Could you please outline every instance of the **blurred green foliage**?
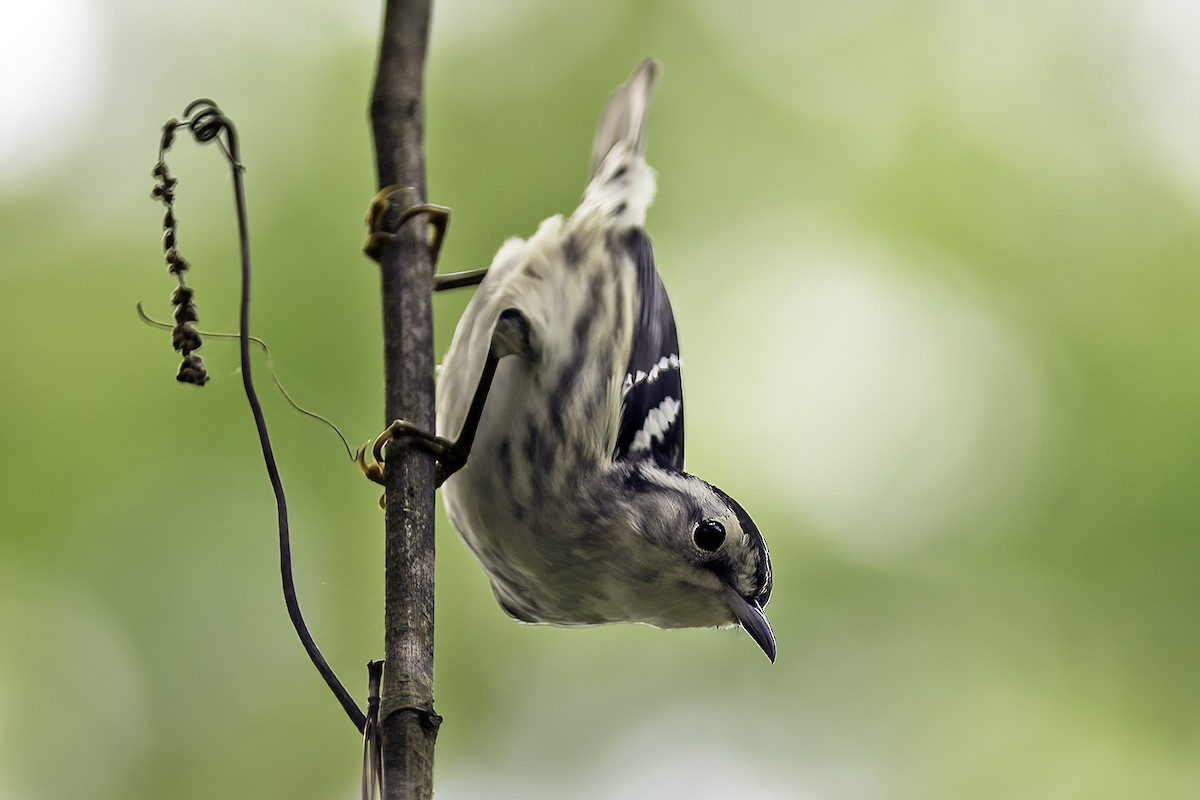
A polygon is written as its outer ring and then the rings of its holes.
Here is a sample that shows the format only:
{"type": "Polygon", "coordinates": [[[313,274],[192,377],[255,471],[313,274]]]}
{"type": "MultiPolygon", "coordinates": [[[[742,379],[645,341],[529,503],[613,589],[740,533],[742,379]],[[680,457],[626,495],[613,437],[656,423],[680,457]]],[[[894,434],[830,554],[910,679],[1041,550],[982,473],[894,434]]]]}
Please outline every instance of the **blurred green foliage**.
{"type": "MultiPolygon", "coordinates": [[[[1200,62],[1194,54],[1200,15],[1175,2],[742,2],[489,3],[439,2],[428,79],[429,182],[432,199],[456,210],[442,268],[483,266],[506,236],[531,234],[542,217],[571,210],[583,187],[593,125],[605,96],[648,53],[665,64],[648,148],[662,185],[649,224],[678,316],[688,370],[689,466],[732,492],[752,511],[771,544],[778,578],[770,610],[781,653],[772,667],[740,632],[529,628],[506,620],[455,534],[441,521],[438,572],[438,796],[550,798],[1192,798],[1200,796],[1200,543],[1200,383],[1200,237],[1200,62]]],[[[0,137],[0,335],[6,379],[0,401],[0,798],[355,797],[359,741],[292,637],[277,586],[273,509],[241,391],[234,345],[210,339],[202,352],[214,381],[201,391],[175,384],[168,336],[136,321],[134,302],[169,316],[158,238],[161,209],[148,198],[160,124],[197,96],[214,97],[242,131],[256,266],[253,332],[267,340],[289,391],[363,441],[384,424],[375,267],[357,254],[373,179],[366,111],[375,47],[374,5],[59,0],[0,13],[21,41],[54,52],[55,70],[32,69],[11,46],[3,70],[11,136],[0,137]]],[[[267,410],[293,508],[300,600],[331,663],[361,694],[382,641],[381,521],[376,496],[328,433],[267,395],[267,410]]],[[[181,141],[170,157],[179,185],[180,236],[205,329],[234,329],[237,252],[226,176],[217,153],[181,141]]],[[[447,345],[465,295],[436,299],[439,349],[447,345]]]]}

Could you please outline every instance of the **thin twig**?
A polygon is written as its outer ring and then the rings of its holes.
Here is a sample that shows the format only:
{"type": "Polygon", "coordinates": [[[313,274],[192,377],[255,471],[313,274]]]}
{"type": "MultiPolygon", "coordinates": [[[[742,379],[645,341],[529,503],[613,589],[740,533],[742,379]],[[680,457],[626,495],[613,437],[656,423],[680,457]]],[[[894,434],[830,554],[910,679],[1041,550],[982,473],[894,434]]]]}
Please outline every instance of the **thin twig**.
{"type": "MultiPolygon", "coordinates": [[[[341,442],[350,460],[355,460],[355,454],[341,430],[329,419],[299,405],[285,388],[278,376],[269,348],[263,340],[254,336],[247,335],[246,338],[262,350],[269,375],[273,383],[285,400],[294,410],[323,424],[335,433],[341,442]]],[[[142,302],[137,302],[136,311],[141,321],[150,326],[165,330],[171,330],[174,326],[151,317],[145,312],[142,302]]],[[[243,333],[226,333],[200,330],[196,332],[203,337],[225,339],[239,339],[243,333]]]]}
{"type": "Polygon", "coordinates": [[[369,680],[369,693],[366,725],[363,732],[364,738],[361,790],[362,800],[374,800],[383,792],[382,747],[379,724],[380,688],[384,665],[383,661],[370,661],[367,665],[369,680]]]}

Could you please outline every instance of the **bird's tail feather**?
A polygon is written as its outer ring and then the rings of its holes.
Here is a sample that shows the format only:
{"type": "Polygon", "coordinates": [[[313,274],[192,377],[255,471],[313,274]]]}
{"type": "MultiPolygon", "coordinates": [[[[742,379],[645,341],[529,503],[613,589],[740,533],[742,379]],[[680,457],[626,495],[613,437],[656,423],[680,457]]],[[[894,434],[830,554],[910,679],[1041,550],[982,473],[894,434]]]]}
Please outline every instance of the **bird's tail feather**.
{"type": "Polygon", "coordinates": [[[644,156],[648,119],[659,66],[657,61],[651,58],[641,63],[628,80],[610,95],[599,123],[593,149],[592,174],[577,215],[582,219],[603,219],[605,225],[619,229],[644,226],[648,208],[654,197],[656,186],[654,171],[647,165],[644,156]]]}
{"type": "Polygon", "coordinates": [[[620,142],[629,142],[633,153],[640,155],[644,152],[648,119],[659,68],[658,60],[649,57],[637,67],[627,82],[613,91],[609,97],[599,122],[593,148],[591,175],[595,177],[609,152],[620,142]]]}

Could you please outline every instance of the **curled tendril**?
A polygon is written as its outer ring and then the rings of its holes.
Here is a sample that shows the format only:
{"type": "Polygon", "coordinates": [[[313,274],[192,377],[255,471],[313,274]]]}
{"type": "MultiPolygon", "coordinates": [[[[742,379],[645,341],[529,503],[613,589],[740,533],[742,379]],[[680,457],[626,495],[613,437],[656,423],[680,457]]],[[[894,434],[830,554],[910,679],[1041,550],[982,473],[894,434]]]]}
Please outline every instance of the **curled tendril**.
{"type": "Polygon", "coordinates": [[[166,153],[174,142],[179,128],[186,127],[200,143],[216,141],[231,169],[241,255],[242,286],[238,337],[243,385],[256,426],[265,464],[276,500],[280,553],[280,565],[285,603],[294,628],[311,660],[358,730],[362,732],[366,726],[367,718],[322,655],[304,621],[296,595],[292,565],[290,536],[284,491],[259,400],[253,385],[250,362],[249,303],[250,263],[243,166],[239,161],[238,140],[234,126],[211,100],[201,99],[190,104],[185,111],[183,120],[171,119],[164,125],[160,142],[159,158],[152,171],[156,183],[151,196],[166,206],[163,223],[164,262],[178,284],[171,297],[175,324],[171,328],[173,345],[183,356],[176,380],[201,386],[209,380],[201,359],[194,351],[201,347],[202,336],[195,326],[199,319],[192,288],[186,285],[184,277],[189,265],[180,253],[177,216],[174,207],[176,180],[171,176],[166,163],[166,153]]]}
{"type": "Polygon", "coordinates": [[[201,98],[191,103],[185,110],[184,114],[188,122],[188,126],[199,142],[208,142],[215,138],[228,126],[228,122],[214,102],[206,98],[201,98]]]}
{"type": "Polygon", "coordinates": [[[188,105],[184,112],[185,123],[198,142],[205,143],[216,141],[222,150],[226,158],[234,168],[241,170],[243,166],[238,161],[234,152],[235,148],[232,141],[233,131],[231,122],[220,110],[214,101],[206,98],[200,98],[188,105]]]}

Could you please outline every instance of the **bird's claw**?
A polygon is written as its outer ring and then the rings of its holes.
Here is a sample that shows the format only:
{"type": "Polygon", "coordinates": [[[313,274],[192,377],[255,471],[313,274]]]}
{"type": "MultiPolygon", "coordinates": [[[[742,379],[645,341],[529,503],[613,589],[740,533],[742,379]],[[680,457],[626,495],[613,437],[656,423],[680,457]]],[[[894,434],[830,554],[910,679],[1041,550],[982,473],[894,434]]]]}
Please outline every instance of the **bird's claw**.
{"type": "Polygon", "coordinates": [[[380,485],[384,485],[384,469],[383,464],[377,461],[369,464],[366,461],[365,456],[367,449],[371,442],[369,441],[357,450],[356,460],[359,466],[364,475],[367,479],[380,485]]]}
{"type": "Polygon", "coordinates": [[[363,247],[364,254],[376,261],[380,261],[386,247],[396,239],[396,232],[407,222],[418,215],[425,215],[434,232],[428,244],[431,261],[435,269],[450,218],[450,209],[440,205],[418,202],[416,193],[412,188],[389,185],[378,192],[371,202],[366,217],[368,235],[363,247]],[[389,213],[398,208],[404,208],[393,225],[388,225],[389,213]]]}
{"type": "MultiPolygon", "coordinates": [[[[456,467],[447,471],[447,462],[453,462],[454,442],[426,431],[405,420],[396,420],[390,425],[372,442],[368,441],[357,452],[356,459],[361,470],[367,479],[381,485],[385,484],[385,464],[384,449],[389,442],[396,440],[406,441],[425,450],[433,455],[437,461],[437,484],[440,485],[456,467]],[[366,458],[368,446],[373,460],[369,463],[366,458]]],[[[380,498],[380,506],[384,507],[384,497],[380,498]]]]}

